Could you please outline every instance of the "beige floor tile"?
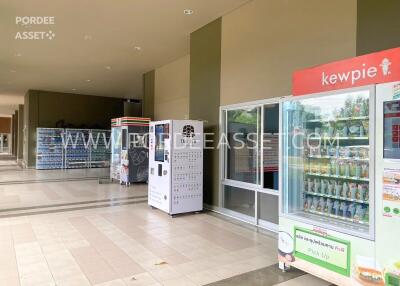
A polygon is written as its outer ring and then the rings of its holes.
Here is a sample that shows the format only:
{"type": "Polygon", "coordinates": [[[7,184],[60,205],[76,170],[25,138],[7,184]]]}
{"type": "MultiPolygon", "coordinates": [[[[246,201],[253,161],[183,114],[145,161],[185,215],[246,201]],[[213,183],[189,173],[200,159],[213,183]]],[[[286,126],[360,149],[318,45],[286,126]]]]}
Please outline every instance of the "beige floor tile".
{"type": "Polygon", "coordinates": [[[100,272],[97,272],[85,273],[85,275],[88,279],[91,284],[93,285],[100,284],[106,282],[112,281],[119,278],[117,274],[115,272],[111,271],[104,271],[100,272]]]}
{"type": "Polygon", "coordinates": [[[41,263],[36,263],[30,264],[23,266],[19,267],[18,269],[20,277],[32,276],[39,275],[46,275],[51,278],[51,274],[48,266],[46,262],[39,262],[41,263]]]}
{"type": "Polygon", "coordinates": [[[174,255],[163,257],[161,259],[170,265],[177,265],[185,263],[192,261],[191,260],[183,255],[178,253],[177,253],[174,255]]]}
{"type": "Polygon", "coordinates": [[[18,277],[13,277],[5,279],[0,279],[0,285],[9,286],[20,286],[20,282],[18,277]]]}
{"type": "Polygon", "coordinates": [[[92,286],[85,276],[83,274],[82,276],[69,278],[64,280],[59,281],[55,281],[58,283],[55,285],[60,286],[92,286]]]}
{"type": "Polygon", "coordinates": [[[178,278],[177,278],[161,281],[161,284],[164,286],[197,286],[195,283],[188,278],[186,277],[180,277],[178,278]]]}
{"type": "Polygon", "coordinates": [[[175,270],[171,267],[171,266],[165,265],[156,270],[150,271],[150,274],[156,278],[159,281],[169,280],[175,278],[182,276],[180,273],[175,270]]]}
{"type": "Polygon", "coordinates": [[[95,286],[126,286],[126,285],[123,280],[119,279],[111,281],[110,281],[98,284],[93,285],[95,286]]]}
{"type": "Polygon", "coordinates": [[[52,275],[56,281],[56,282],[66,280],[71,278],[83,276],[84,275],[80,268],[76,265],[75,264],[71,264],[64,267],[52,268],[50,268],[52,275]]]}
{"type": "Polygon", "coordinates": [[[204,271],[193,273],[187,276],[187,278],[188,278],[197,285],[205,285],[221,280],[221,278],[211,271],[206,271],[208,270],[204,271]]]}
{"type": "Polygon", "coordinates": [[[51,272],[45,272],[43,273],[36,273],[32,275],[28,276],[20,276],[20,282],[21,286],[41,286],[46,284],[47,285],[55,285],[55,283],[51,274],[49,273],[51,272]]]}
{"type": "Polygon", "coordinates": [[[127,277],[126,277],[123,279],[126,285],[129,286],[148,286],[157,283],[157,280],[150,274],[146,272],[147,273],[143,273],[127,277]]]}

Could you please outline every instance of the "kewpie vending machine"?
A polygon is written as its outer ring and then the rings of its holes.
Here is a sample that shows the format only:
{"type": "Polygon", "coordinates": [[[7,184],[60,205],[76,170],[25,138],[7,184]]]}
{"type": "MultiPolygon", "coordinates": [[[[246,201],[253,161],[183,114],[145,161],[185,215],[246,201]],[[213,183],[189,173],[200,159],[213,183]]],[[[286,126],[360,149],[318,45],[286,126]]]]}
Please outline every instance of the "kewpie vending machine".
{"type": "Polygon", "coordinates": [[[293,96],[281,103],[280,174],[279,263],[281,269],[285,270],[293,266],[340,286],[359,285],[369,286],[400,285],[400,250],[398,246],[400,229],[400,47],[295,72],[293,78],[293,96]]]}
{"type": "Polygon", "coordinates": [[[164,121],[150,122],[149,139],[149,185],[148,204],[153,207],[157,208],[171,215],[192,212],[202,211],[203,207],[203,122],[192,120],[166,120],[164,121]]]}

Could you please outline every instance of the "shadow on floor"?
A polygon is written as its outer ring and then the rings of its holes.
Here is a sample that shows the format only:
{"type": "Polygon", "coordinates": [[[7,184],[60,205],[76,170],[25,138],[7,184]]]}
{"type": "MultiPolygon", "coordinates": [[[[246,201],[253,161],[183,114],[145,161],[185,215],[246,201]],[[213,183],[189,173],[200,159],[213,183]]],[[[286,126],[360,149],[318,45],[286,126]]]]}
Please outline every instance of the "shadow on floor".
{"type": "Polygon", "coordinates": [[[298,270],[294,268],[287,272],[283,272],[279,269],[278,264],[274,264],[264,268],[246,273],[236,276],[220,281],[209,284],[207,286],[240,286],[244,285],[259,286],[272,286],[301,276],[306,274],[305,272],[298,270]]]}

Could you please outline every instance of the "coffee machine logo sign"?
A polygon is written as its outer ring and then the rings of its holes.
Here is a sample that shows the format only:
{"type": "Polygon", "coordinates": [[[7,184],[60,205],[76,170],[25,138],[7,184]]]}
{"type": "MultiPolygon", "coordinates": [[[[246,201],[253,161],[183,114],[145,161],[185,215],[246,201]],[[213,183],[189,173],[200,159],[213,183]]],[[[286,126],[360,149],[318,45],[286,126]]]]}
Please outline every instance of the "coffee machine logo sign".
{"type": "Polygon", "coordinates": [[[185,125],[182,132],[183,136],[187,138],[191,138],[195,136],[194,129],[195,128],[191,125],[185,125]]]}
{"type": "Polygon", "coordinates": [[[182,136],[181,143],[189,145],[194,144],[196,144],[197,140],[196,141],[195,136],[196,136],[194,126],[190,125],[184,125],[183,128],[182,132],[182,136]]]}

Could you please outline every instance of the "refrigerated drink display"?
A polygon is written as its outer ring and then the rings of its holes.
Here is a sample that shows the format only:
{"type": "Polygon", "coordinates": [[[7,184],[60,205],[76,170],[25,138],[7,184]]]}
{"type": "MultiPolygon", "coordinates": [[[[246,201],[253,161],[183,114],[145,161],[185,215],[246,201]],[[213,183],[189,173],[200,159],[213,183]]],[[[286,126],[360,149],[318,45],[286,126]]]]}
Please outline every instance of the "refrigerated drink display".
{"type": "Polygon", "coordinates": [[[65,149],[65,168],[73,169],[76,168],[89,168],[90,164],[89,162],[90,158],[90,152],[89,139],[90,129],[65,129],[65,140],[66,144],[65,149]]]}
{"type": "Polygon", "coordinates": [[[112,119],[111,141],[111,153],[110,174],[110,178],[119,181],[120,179],[121,160],[122,140],[121,122],[117,117],[116,119],[112,119]]]}
{"type": "Polygon", "coordinates": [[[111,152],[111,147],[110,149],[111,144],[110,140],[111,134],[110,130],[94,129],[90,131],[91,140],[90,149],[90,168],[104,168],[110,166],[111,152]]]}
{"type": "Polygon", "coordinates": [[[110,138],[111,134],[111,130],[89,129],[73,129],[51,128],[37,128],[36,169],[58,169],[67,168],[71,169],[80,168],[104,168],[110,166],[111,146],[110,138]]]}
{"type": "Polygon", "coordinates": [[[281,270],[295,267],[324,279],[337,286],[389,286],[400,285],[400,251],[397,246],[400,233],[400,134],[400,64],[400,48],[396,48],[297,71],[293,75],[293,96],[282,101],[281,110],[281,176],[278,259],[281,270]]]}
{"type": "Polygon", "coordinates": [[[283,211],[288,214],[323,225],[332,225],[346,232],[352,232],[369,233],[369,223],[372,213],[369,206],[371,194],[370,189],[370,156],[370,143],[369,90],[314,97],[304,98],[283,102],[283,133],[287,135],[283,137],[284,163],[284,171],[283,192],[286,197],[284,202],[283,211]]]}
{"type": "Polygon", "coordinates": [[[42,170],[49,169],[59,169],[63,168],[63,147],[62,138],[64,130],[63,129],[49,128],[37,128],[37,138],[36,161],[36,169],[42,170]]]}
{"type": "Polygon", "coordinates": [[[112,129],[111,132],[111,154],[110,177],[111,179],[127,185],[134,183],[147,182],[148,178],[148,131],[150,118],[136,117],[122,117],[120,118],[115,118],[111,120],[112,129]]]}

